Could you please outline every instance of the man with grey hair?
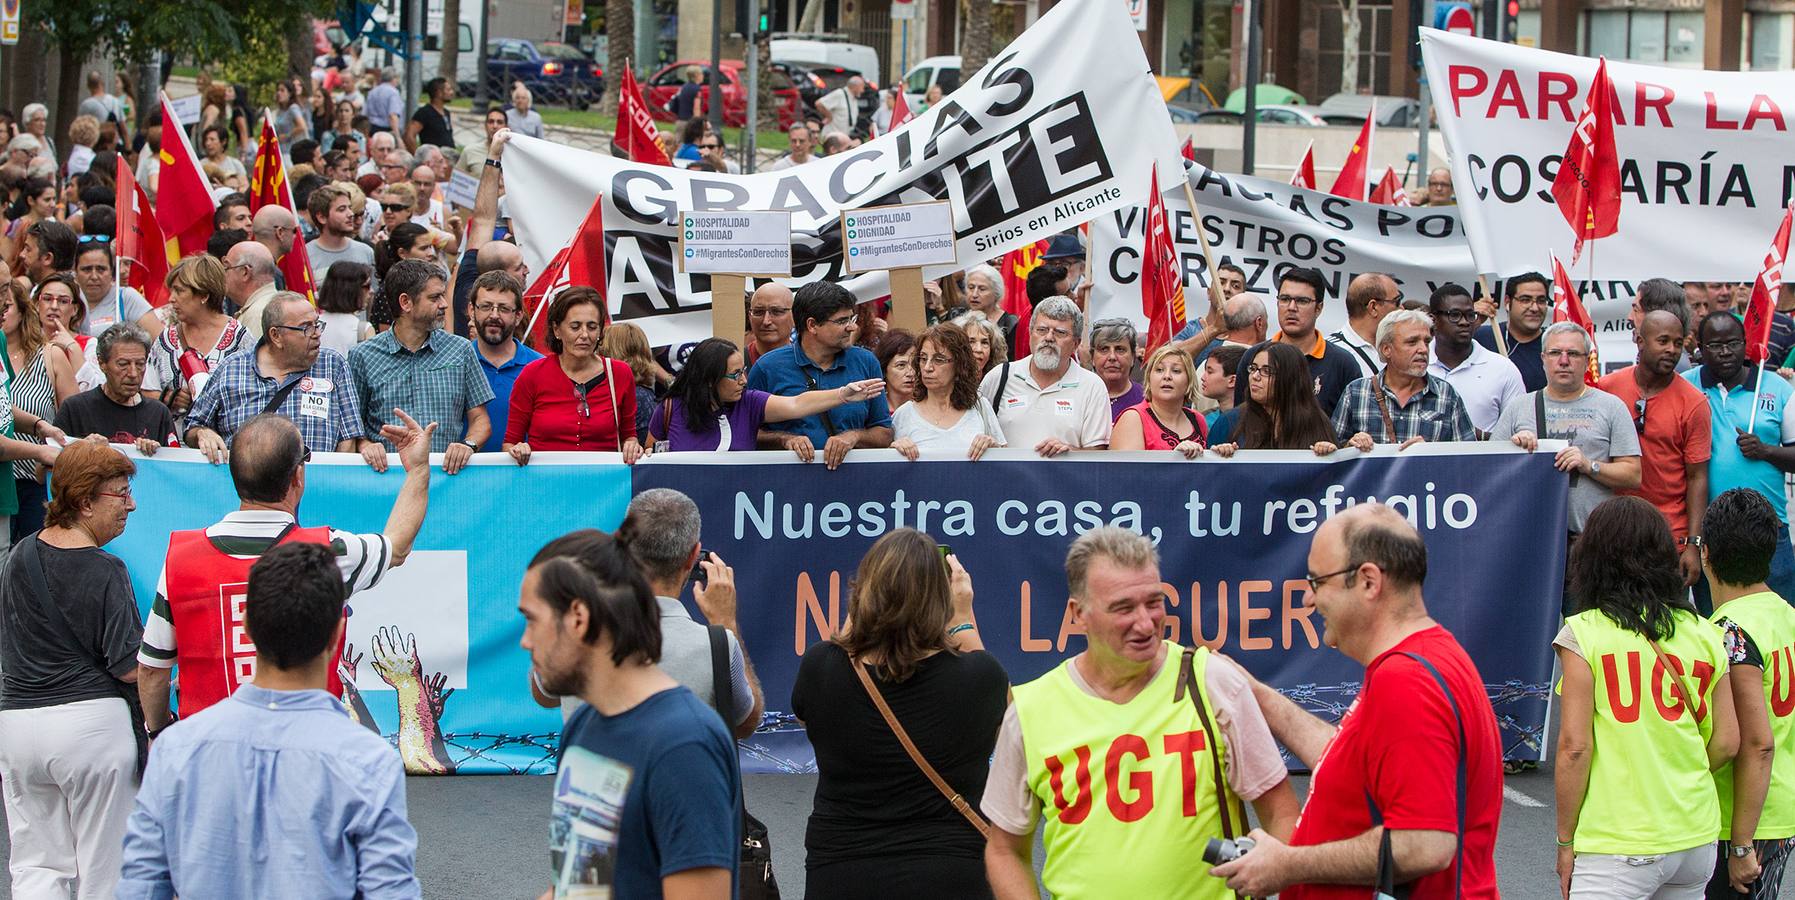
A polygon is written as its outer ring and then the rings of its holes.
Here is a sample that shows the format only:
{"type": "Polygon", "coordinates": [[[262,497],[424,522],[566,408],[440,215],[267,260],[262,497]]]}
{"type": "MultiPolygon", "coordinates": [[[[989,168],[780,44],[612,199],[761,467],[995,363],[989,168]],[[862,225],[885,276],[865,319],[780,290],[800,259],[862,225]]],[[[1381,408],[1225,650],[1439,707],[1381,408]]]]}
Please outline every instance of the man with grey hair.
{"type": "Polygon", "coordinates": [[[800,122],[792,125],[788,132],[789,152],[766,167],[766,171],[782,170],[810,162],[816,158],[813,154],[814,143],[811,131],[804,123],[800,122]]]}
{"type": "Polygon", "coordinates": [[[819,98],[813,105],[820,115],[825,141],[833,134],[840,134],[852,138],[861,127],[861,117],[860,98],[865,89],[865,80],[856,74],[851,77],[840,87],[819,98]]]}
{"type": "Polygon", "coordinates": [[[274,257],[266,245],[258,240],[249,240],[233,245],[224,258],[226,296],[237,311],[237,317],[253,337],[259,340],[262,336],[262,316],[268,302],[276,292],[278,271],[274,257]]]}
{"type": "Polygon", "coordinates": [[[749,330],[744,343],[744,361],[750,369],[762,355],[792,343],[793,335],[793,319],[794,297],[792,289],[775,281],[769,281],[755,288],[748,301],[748,320],[749,330]]]}
{"type": "Polygon", "coordinates": [[[1054,457],[1076,449],[1107,449],[1111,433],[1110,398],[1101,378],[1077,365],[1076,359],[1085,323],[1083,313],[1074,301],[1064,296],[1049,297],[1036,306],[1031,317],[1029,339],[1032,352],[1026,360],[1008,361],[984,375],[979,391],[992,405],[1011,447],[1031,447],[1043,457],[1054,457]]]}
{"type": "Polygon", "coordinates": [[[1176,345],[1192,354],[1193,362],[1200,368],[1214,350],[1227,345],[1249,347],[1264,341],[1267,332],[1270,298],[1263,294],[1240,292],[1226,298],[1222,308],[1223,313],[1218,322],[1214,317],[1207,317],[1186,327],[1180,334],[1189,336],[1173,339],[1176,345]]]}
{"type": "Polygon", "coordinates": [[[110,442],[132,444],[144,455],[153,455],[160,447],[173,443],[177,433],[172,413],[160,400],[144,396],[142,389],[151,339],[133,324],[119,323],[108,328],[97,338],[96,357],[105,380],[93,389],[70,396],[57,410],[54,425],[75,438],[98,436],[110,442]]]}
{"type": "Polygon", "coordinates": [[[545,138],[544,123],[540,113],[533,109],[533,94],[521,80],[513,83],[510,95],[511,105],[505,112],[508,127],[515,132],[539,139],[545,138]]]}
{"type": "Polygon", "coordinates": [[[368,140],[367,147],[368,156],[358,167],[356,171],[357,178],[370,174],[378,174],[382,165],[398,145],[396,136],[390,132],[375,130],[368,140]]]}
{"type": "Polygon", "coordinates": [[[1349,383],[1335,409],[1332,421],[1341,446],[1349,445],[1368,453],[1376,442],[1398,444],[1402,450],[1422,441],[1473,441],[1477,438],[1462,400],[1448,382],[1428,371],[1433,330],[1432,318],[1419,310],[1397,309],[1382,316],[1374,338],[1383,364],[1381,372],[1349,383]]]}
{"type": "MultiPolygon", "coordinates": [[[[674,489],[654,487],[633,497],[616,537],[625,546],[657,597],[660,614],[661,642],[660,668],[716,710],[726,707],[715,694],[716,684],[728,683],[731,695],[727,705],[736,720],[725,723],[737,740],[751,736],[759,725],[765,705],[760,685],[740,640],[733,569],[714,553],[700,549],[701,513],[691,497],[674,489]],[[679,598],[690,582],[694,601],[708,622],[723,632],[714,639],[710,628],[696,622],[679,598]],[[728,673],[713,672],[713,639],[726,643],[728,673]]],[[[532,680],[533,693],[543,706],[556,705],[532,680]]],[[[563,698],[563,705],[578,704],[578,698],[563,698]]]]}
{"type": "Polygon", "coordinates": [[[1373,377],[1381,369],[1377,340],[1378,324],[1385,316],[1401,307],[1401,291],[1392,275],[1372,272],[1359,275],[1349,283],[1345,296],[1345,304],[1348,316],[1348,325],[1327,336],[1330,342],[1351,352],[1359,366],[1363,377],[1373,377]]]}
{"type": "MultiPolygon", "coordinates": [[[[398,74],[395,68],[387,67],[380,70],[378,84],[368,92],[363,109],[369,121],[375,140],[382,134],[392,137],[402,130],[404,100],[397,86],[398,74]]],[[[396,144],[389,140],[387,145],[389,149],[396,144]]]]}
{"type": "MultiPolygon", "coordinates": [[[[1554,464],[1560,471],[1571,473],[1568,518],[1569,541],[1574,542],[1593,508],[1619,491],[1635,491],[1642,483],[1641,447],[1631,411],[1620,399],[1585,382],[1594,346],[1586,330],[1573,322],[1558,322],[1546,328],[1541,339],[1548,386],[1508,402],[1490,433],[1491,440],[1508,440],[1529,452],[1536,450],[1540,439],[1564,439],[1570,444],[1556,453],[1554,464]]],[[[1568,591],[1564,598],[1566,613],[1576,611],[1568,591]]]]}
{"type": "Polygon", "coordinates": [[[1212,838],[1240,836],[1247,829],[1242,800],[1251,802],[1259,821],[1273,834],[1288,839],[1295,828],[1298,804],[1271,733],[1252,694],[1252,680],[1237,663],[1204,647],[1181,649],[1163,637],[1167,609],[1157,552],[1150,540],[1124,528],[1102,527],[1083,534],[1067,554],[1068,610],[1086,629],[1087,649],[1039,678],[1014,688],[1013,702],[1004,715],[980,806],[991,825],[984,859],[993,894],[1003,900],[1040,897],[1031,860],[1038,826],[1047,857],[1042,885],[1056,897],[1107,896],[1120,884],[1151,885],[1155,896],[1211,896],[1215,880],[1183,853],[1139,853],[1138,828],[1152,829],[1151,846],[1201,848],[1212,838]],[[1103,765],[1109,801],[1095,800],[1090,769],[1103,765]],[[1056,797],[1060,808],[1043,817],[1048,797],[1056,797]]]}
{"type": "MultiPolygon", "coordinates": [[[[1455,637],[1428,615],[1421,588],[1427,573],[1427,547],[1413,525],[1386,505],[1359,504],[1327,519],[1316,531],[1308,555],[1304,612],[1319,612],[1326,622],[1322,642],[1365,667],[1363,686],[1348,715],[1338,726],[1322,720],[1272,688],[1249,677],[1253,696],[1273,734],[1306,768],[1317,769],[1325,755],[1327,777],[1313,780],[1295,831],[1288,839],[1258,828],[1250,833],[1256,845],[1237,859],[1208,870],[1241,896],[1270,897],[1297,885],[1376,885],[1381,847],[1389,851],[1397,883],[1412,884],[1415,897],[1496,896],[1495,847],[1503,801],[1502,740],[1482,676],[1455,637]]],[[[1287,897],[1324,896],[1319,889],[1283,893],[1287,897]]]]}

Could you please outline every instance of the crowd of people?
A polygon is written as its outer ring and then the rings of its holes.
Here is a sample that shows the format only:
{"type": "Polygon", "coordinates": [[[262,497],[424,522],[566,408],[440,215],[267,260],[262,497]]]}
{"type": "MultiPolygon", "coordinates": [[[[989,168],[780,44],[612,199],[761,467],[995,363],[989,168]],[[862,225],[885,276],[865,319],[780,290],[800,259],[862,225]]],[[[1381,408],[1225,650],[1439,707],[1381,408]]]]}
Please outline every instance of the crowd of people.
{"type": "MultiPolygon", "coordinates": [[[[194,144],[217,191],[213,241],[171,267],[161,307],[115,280],[116,168],[122,158],[152,195],[163,122],[132,133],[131,99],[107,93],[97,74],[60,156],[33,105],[0,164],[8,218],[0,244],[0,460],[1,545],[11,547],[0,597],[0,754],[15,896],[416,896],[415,835],[404,814],[404,767],[432,764],[430,747],[401,738],[403,765],[344,691],[344,601],[405,562],[426,514],[433,462],[452,478],[480,451],[528,465],[536,452],[682,453],[781,450],[834,471],[858,448],[978,460],[991,450],[1157,452],[1172,460],[1286,449],[1328,456],[1429,442],[1563,443],[1552,463],[1569,477],[1557,761],[1558,869],[1567,897],[1773,897],[1795,837],[1794,572],[1784,475],[1795,471],[1794,294],[1780,297],[1765,368],[1748,362],[1739,285],[1643,280],[1633,303],[1634,364],[1600,374],[1587,331],[1550,320],[1551,280],[1535,272],[1505,279],[1501,304],[1451,282],[1415,298],[1390,274],[1358,274],[1337,297],[1320,271],[1287,266],[1264,296],[1230,263],[1215,270],[1220,303],[1153,348],[1127,319],[1088,320],[1086,251],[1075,231],[1055,236],[1016,298],[993,260],[926,284],[926,329],[911,334],[837,283],[758,284],[746,302],[748,332],[673,351],[609,316],[599,289],[575,284],[548,301],[541,345],[525,340],[528,269],[505,214],[504,151],[512,133],[542,133],[525,87],[484,113],[485,145],[455,148],[448,81],[435,79],[408,120],[392,73],[339,60],[316,79],[277,85],[275,119],[298,209],[250,208],[244,166],[255,148],[246,90],[207,81],[194,144]],[[193,448],[228,469],[242,506],[211,527],[174,534],[149,618],[141,619],[123,563],[103,550],[132,513],[133,461],[114,446],[193,448]],[[371,535],[297,523],[308,458],[332,450],[405,474],[386,529],[371,535]],[[302,241],[318,286],[316,302],[286,287],[282,263],[302,241]],[[441,191],[458,165],[480,175],[472,209],[446,204],[441,191]],[[1346,327],[1322,334],[1327,304],[1343,305],[1346,327]]],[[[1306,601],[1327,619],[1326,643],[1365,668],[1365,689],[1344,723],[1319,721],[1218,653],[1166,643],[1157,550],[1138,534],[1100,528],[1070,545],[1064,577],[1089,647],[1039,680],[1014,687],[979,635],[970,573],[925,533],[898,529],[871,545],[852,584],[846,628],[806,652],[789,704],[815,745],[821,778],[806,840],[807,893],[1036,897],[1035,834],[1047,853],[1039,884],[1061,897],[1104,896],[1118,884],[1152,885],[1168,896],[1360,896],[1342,885],[1412,884],[1415,897],[1495,897],[1494,849],[1505,764],[1482,679],[1453,636],[1427,616],[1425,543],[1394,511],[1367,505],[1332,518],[1313,534],[1306,601]],[[1251,838],[1251,849],[1212,868],[1190,862],[1209,837],[1251,838]],[[1279,747],[1318,774],[1300,811],[1279,747]]],[[[743,889],[746,816],[732,740],[752,733],[767,703],[737,629],[733,569],[699,544],[700,509],[676,490],[637,495],[617,533],[573,532],[532,559],[519,593],[533,697],[566,713],[551,855],[557,886],[606,883],[621,896],[728,896],[743,889]],[[622,770],[604,842],[587,838],[585,797],[622,770]],[[693,596],[706,628],[678,600],[697,571],[693,596]]],[[[794,124],[783,169],[853,141],[859,93],[844,87],[816,131],[794,124]]],[[[720,136],[689,111],[671,158],[728,172],[720,136]]]]}

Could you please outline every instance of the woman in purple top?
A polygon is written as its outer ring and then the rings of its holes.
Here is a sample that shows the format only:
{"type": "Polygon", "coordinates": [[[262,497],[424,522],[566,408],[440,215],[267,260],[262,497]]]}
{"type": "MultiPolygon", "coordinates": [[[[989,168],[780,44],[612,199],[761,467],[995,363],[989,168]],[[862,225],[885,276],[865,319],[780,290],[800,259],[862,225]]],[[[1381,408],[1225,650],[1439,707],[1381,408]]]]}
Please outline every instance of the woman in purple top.
{"type": "Polygon", "coordinates": [[[747,372],[742,352],[729,340],[712,338],[697,344],[670,388],[669,397],[656,407],[649,423],[649,433],[660,451],[740,451],[756,449],[757,434],[762,424],[810,417],[851,402],[862,402],[878,396],[885,389],[882,379],[866,379],[835,388],[816,390],[789,397],[746,389],[747,372]]]}

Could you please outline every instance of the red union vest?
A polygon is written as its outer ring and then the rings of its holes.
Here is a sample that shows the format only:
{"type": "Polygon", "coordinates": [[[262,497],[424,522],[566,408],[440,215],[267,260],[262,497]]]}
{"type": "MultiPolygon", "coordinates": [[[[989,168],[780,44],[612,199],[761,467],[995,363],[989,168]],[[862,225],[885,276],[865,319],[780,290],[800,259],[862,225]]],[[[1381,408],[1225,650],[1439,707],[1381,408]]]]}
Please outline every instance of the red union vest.
{"type": "MultiPolygon", "coordinates": [[[[177,640],[176,662],[179,672],[179,705],[182,716],[190,716],[230,696],[239,686],[254,680],[256,648],[248,635],[244,616],[249,570],[258,557],[237,557],[220,551],[203,529],[172,532],[166,563],[166,595],[177,640]]],[[[275,540],[276,544],[296,541],[329,544],[330,528],[301,528],[291,525],[275,540]]],[[[342,688],[334,656],[329,672],[328,689],[332,696],[341,696],[342,688]]]]}

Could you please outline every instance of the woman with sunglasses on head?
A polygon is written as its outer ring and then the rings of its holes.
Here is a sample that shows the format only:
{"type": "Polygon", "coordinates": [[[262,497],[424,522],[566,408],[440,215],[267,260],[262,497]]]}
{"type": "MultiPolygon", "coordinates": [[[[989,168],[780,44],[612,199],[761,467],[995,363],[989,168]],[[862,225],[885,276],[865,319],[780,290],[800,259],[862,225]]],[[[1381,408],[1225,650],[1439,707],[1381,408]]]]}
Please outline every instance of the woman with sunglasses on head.
{"type": "Polygon", "coordinates": [[[1316,398],[1313,380],[1305,356],[1287,343],[1265,342],[1249,351],[1247,399],[1237,410],[1238,417],[1226,442],[1211,446],[1219,456],[1230,457],[1239,449],[1309,449],[1319,456],[1331,455],[1337,448],[1332,423],[1316,398]]]}
{"type": "Polygon", "coordinates": [[[605,314],[603,299],[595,289],[584,285],[567,288],[556,296],[547,314],[547,341],[550,354],[527,365],[514,383],[503,449],[520,465],[527,465],[533,450],[621,452],[624,463],[633,465],[644,452],[636,431],[635,377],[627,363],[603,356],[600,345],[605,314]]]}
{"type": "Polygon", "coordinates": [[[197,392],[190,386],[186,369],[195,368],[193,361],[183,367],[183,358],[190,350],[197,357],[198,371],[215,372],[226,358],[256,346],[246,326],[224,313],[225,291],[225,270],[219,259],[201,253],[178,261],[165,279],[169,292],[168,309],[172,311],[171,323],[155,336],[142,386],[145,393],[156,395],[178,419],[190,411],[197,392]]]}
{"type": "Polygon", "coordinates": [[[742,352],[731,341],[711,337],[694,347],[671,387],[668,398],[657,406],[647,427],[652,441],[666,441],[665,450],[676,452],[693,451],[725,452],[756,449],[756,438],[762,424],[807,418],[849,403],[867,401],[884,391],[884,382],[876,378],[853,382],[842,387],[809,391],[788,397],[747,389],[747,370],[742,352]]]}
{"type": "Polygon", "coordinates": [[[1195,367],[1188,353],[1171,343],[1158,348],[1148,360],[1145,378],[1145,398],[1121,412],[1115,423],[1110,444],[1110,450],[1175,450],[1189,460],[1202,455],[1208,436],[1204,420],[1190,407],[1198,393],[1195,367]]]}

